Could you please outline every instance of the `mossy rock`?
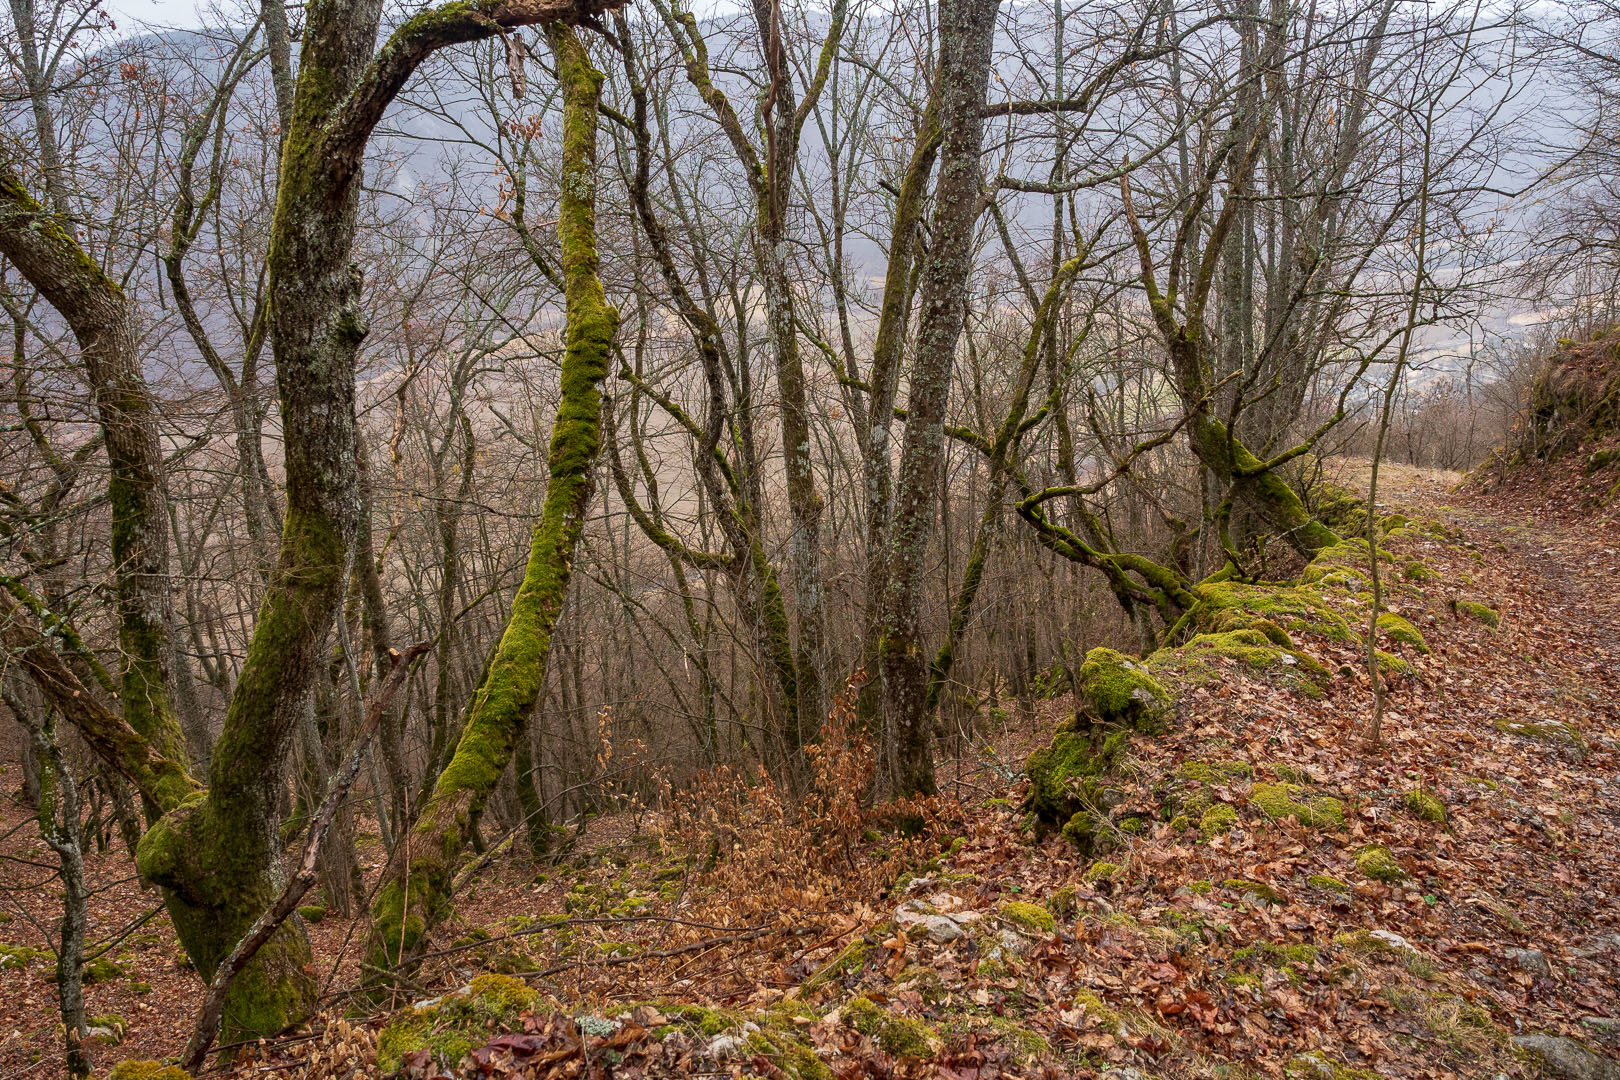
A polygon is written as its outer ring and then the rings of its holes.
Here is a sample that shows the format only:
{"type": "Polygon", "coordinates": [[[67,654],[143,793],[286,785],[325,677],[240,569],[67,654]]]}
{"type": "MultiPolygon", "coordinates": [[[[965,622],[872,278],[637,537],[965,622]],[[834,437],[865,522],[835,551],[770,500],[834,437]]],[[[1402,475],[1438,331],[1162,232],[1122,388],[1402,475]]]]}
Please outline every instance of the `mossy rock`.
{"type": "Polygon", "coordinates": [[[500,974],[479,974],[466,989],[443,997],[425,1007],[411,1007],[395,1017],[378,1036],[377,1065],[382,1072],[397,1072],[405,1054],[428,1049],[438,1064],[453,1069],[469,1051],[500,1031],[515,1030],[523,1013],[537,1002],[538,994],[519,980],[500,974]]]}
{"type": "Polygon", "coordinates": [[[82,965],[81,978],[84,985],[88,986],[115,981],[126,974],[125,969],[114,961],[105,957],[100,957],[82,965]]]}
{"type": "Polygon", "coordinates": [[[1096,1019],[1100,1028],[1111,1033],[1117,1033],[1124,1023],[1124,1019],[1118,1010],[1108,1004],[1096,992],[1089,989],[1081,989],[1075,992],[1074,1006],[1080,1009],[1088,1016],[1096,1019]]]}
{"type": "Polygon", "coordinates": [[[1291,1080],[1383,1080],[1374,1070],[1354,1068],[1328,1057],[1320,1051],[1311,1051],[1294,1057],[1284,1069],[1284,1075],[1291,1080]]]}
{"type": "Polygon", "coordinates": [[[1148,733],[1159,731],[1172,703],[1171,695],[1142,662],[1111,649],[1099,647],[1089,651],[1076,676],[1077,691],[1086,711],[1098,720],[1148,733]]]}
{"type": "Polygon", "coordinates": [[[29,947],[0,943],[0,970],[25,968],[40,954],[40,950],[29,947]]]}
{"type": "Polygon", "coordinates": [[[865,940],[858,940],[848,945],[801,986],[801,992],[809,993],[819,989],[836,980],[842,979],[859,972],[864,965],[866,957],[871,947],[865,940]]]}
{"type": "Polygon", "coordinates": [[[1205,840],[1210,840],[1231,830],[1238,822],[1238,814],[1231,805],[1224,803],[1214,803],[1202,815],[1199,822],[1200,835],[1205,840]]]}
{"type": "Polygon", "coordinates": [[[1343,881],[1331,875],[1323,874],[1315,874],[1307,877],[1307,881],[1312,887],[1339,894],[1348,894],[1351,890],[1350,886],[1343,881]]]}
{"type": "Polygon", "coordinates": [[[1072,886],[1065,886],[1053,893],[1046,901],[1046,906],[1056,920],[1065,922],[1074,918],[1078,912],[1077,890],[1072,886]]]}
{"type": "Polygon", "coordinates": [[[1422,787],[1409,790],[1403,797],[1403,803],[1412,814],[1422,820],[1434,822],[1444,822],[1447,817],[1445,805],[1439,797],[1427,789],[1422,787]]]}
{"type": "Polygon", "coordinates": [[[1421,561],[1413,560],[1403,566],[1402,575],[1406,581],[1417,583],[1424,583],[1439,580],[1439,576],[1421,561]]]}
{"type": "Polygon", "coordinates": [[[1390,884],[1401,882],[1409,877],[1386,846],[1370,845],[1365,847],[1355,856],[1353,864],[1357,871],[1369,879],[1390,884]]]}
{"type": "Polygon", "coordinates": [[[1002,919],[1022,929],[1035,932],[1050,933],[1056,930],[1056,924],[1052,913],[1040,905],[1021,901],[1009,900],[1002,903],[998,910],[1002,919]]]}
{"type": "Polygon", "coordinates": [[[1093,727],[1081,729],[1076,726],[1058,730],[1049,745],[1031,754],[1025,770],[1031,784],[1026,806],[1046,826],[1062,826],[1077,813],[1095,808],[1099,789],[1098,779],[1112,767],[1127,745],[1128,733],[1124,731],[1109,732],[1093,727]]]}
{"type": "Polygon", "coordinates": [[[842,1007],[841,1016],[855,1030],[874,1039],[885,1052],[896,1057],[927,1058],[941,1042],[936,1033],[925,1023],[914,1018],[893,1015],[863,996],[852,999],[842,1007]]]}
{"type": "Polygon", "coordinates": [[[323,920],[327,912],[326,906],[318,905],[302,905],[297,910],[299,915],[308,923],[317,924],[323,920]]]}
{"type": "Polygon", "coordinates": [[[1259,942],[1236,950],[1233,954],[1234,960],[1249,961],[1272,967],[1280,967],[1295,964],[1309,965],[1317,961],[1320,951],[1317,945],[1306,943],[1259,942]]]}
{"type": "Polygon", "coordinates": [[[1242,894],[1252,894],[1271,904],[1280,904],[1286,899],[1281,892],[1274,887],[1266,883],[1246,879],[1233,878],[1222,881],[1222,887],[1242,894]]]}
{"type": "Polygon", "coordinates": [[[1423,636],[1412,623],[1400,615],[1390,612],[1382,612],[1377,619],[1377,626],[1384,635],[1398,644],[1408,646],[1423,654],[1428,654],[1430,650],[1423,636]]]}
{"type": "Polygon", "coordinates": [[[1051,1052],[1051,1044],[1043,1036],[1005,1016],[987,1016],[984,1021],[994,1034],[1001,1045],[1009,1051],[1012,1058],[1018,1065],[1027,1067],[1051,1052]]]}
{"type": "Polygon", "coordinates": [[[1595,452],[1590,455],[1585,463],[1584,470],[1587,475],[1591,475],[1620,460],[1620,448],[1609,448],[1595,452]]]}
{"type": "Polygon", "coordinates": [[[127,1059],[114,1064],[108,1074],[108,1080],[191,1080],[191,1075],[177,1065],[167,1064],[152,1060],[127,1059]]]}
{"type": "Polygon", "coordinates": [[[1270,818],[1280,820],[1293,817],[1306,827],[1341,829],[1345,823],[1344,806],[1340,800],[1329,796],[1303,797],[1304,789],[1299,785],[1279,782],[1255,784],[1250,792],[1249,805],[1259,810],[1270,818]]]}
{"type": "Polygon", "coordinates": [[[1088,868],[1083,877],[1084,882],[1093,883],[1110,880],[1120,874],[1122,868],[1119,864],[1107,861],[1098,861],[1088,868]]]}
{"type": "Polygon", "coordinates": [[[1222,681],[1233,664],[1240,664],[1253,671],[1283,676],[1298,689],[1312,697],[1319,697],[1330,673],[1321,663],[1306,653],[1276,644],[1260,628],[1250,628],[1197,634],[1177,649],[1154,655],[1156,669],[1177,672],[1185,681],[1196,685],[1222,681]]]}
{"type": "Polygon", "coordinates": [[[1255,629],[1270,644],[1283,648],[1292,648],[1288,633],[1315,633],[1336,641],[1355,641],[1357,636],[1346,621],[1325,602],[1320,593],[1309,587],[1242,583],[1229,581],[1206,581],[1195,587],[1199,600],[1188,616],[1192,624],[1203,632],[1216,634],[1255,629]]]}
{"type": "Polygon", "coordinates": [[[1253,768],[1249,763],[1237,760],[1223,760],[1210,762],[1191,760],[1183,762],[1176,770],[1176,776],[1182,779],[1207,784],[1227,784],[1250,779],[1253,774],[1253,768]]]}
{"type": "Polygon", "coordinates": [[[1496,609],[1484,603],[1469,600],[1459,599],[1452,602],[1452,606],[1455,612],[1460,615],[1465,615],[1493,629],[1500,627],[1500,614],[1496,609]]]}
{"type": "Polygon", "coordinates": [[[1534,722],[1530,721],[1516,721],[1504,717],[1495,719],[1493,725],[1499,732],[1538,741],[1556,743],[1575,748],[1584,748],[1584,743],[1579,733],[1570,725],[1557,721],[1534,722]]]}

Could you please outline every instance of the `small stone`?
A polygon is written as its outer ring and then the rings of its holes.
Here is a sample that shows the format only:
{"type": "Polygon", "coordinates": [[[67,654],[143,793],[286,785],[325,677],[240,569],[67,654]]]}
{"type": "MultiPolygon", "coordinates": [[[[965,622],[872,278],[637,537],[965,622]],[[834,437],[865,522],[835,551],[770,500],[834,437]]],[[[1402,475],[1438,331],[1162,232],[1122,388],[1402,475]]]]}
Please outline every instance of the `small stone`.
{"type": "Polygon", "coordinates": [[[1136,1069],[1128,1067],[1117,1067],[1105,1071],[1102,1075],[1102,1080],[1151,1080],[1146,1074],[1136,1069]]]}
{"type": "Polygon", "coordinates": [[[1553,974],[1552,966],[1545,954],[1539,950],[1518,948],[1505,949],[1505,956],[1522,970],[1539,978],[1551,978],[1553,974]]]}
{"type": "Polygon", "coordinates": [[[743,1056],[747,1048],[746,1039],[740,1033],[728,1032],[714,1036],[708,1044],[708,1055],[717,1061],[743,1056]]]}
{"type": "Polygon", "coordinates": [[[1574,950],[1574,956],[1587,959],[1599,956],[1611,951],[1620,952],[1620,934],[1604,934],[1594,936],[1588,940],[1586,945],[1574,950]]]}
{"type": "Polygon", "coordinates": [[[1545,1035],[1528,1035],[1513,1037],[1514,1044],[1531,1054],[1550,1075],[1560,1080],[1620,1080],[1620,1064],[1604,1058],[1570,1038],[1545,1035]]]}
{"type": "Polygon", "coordinates": [[[120,1040],[119,1033],[110,1027],[98,1026],[90,1026],[86,1032],[86,1037],[99,1040],[111,1045],[116,1045],[120,1040]]]}
{"type": "Polygon", "coordinates": [[[962,927],[954,920],[944,915],[934,915],[926,918],[923,924],[930,940],[937,944],[944,944],[958,939],[963,936],[962,927]]]}
{"type": "Polygon", "coordinates": [[[1370,930],[1370,936],[1395,949],[1416,953],[1417,950],[1403,937],[1391,931],[1380,929],[1370,930]]]}

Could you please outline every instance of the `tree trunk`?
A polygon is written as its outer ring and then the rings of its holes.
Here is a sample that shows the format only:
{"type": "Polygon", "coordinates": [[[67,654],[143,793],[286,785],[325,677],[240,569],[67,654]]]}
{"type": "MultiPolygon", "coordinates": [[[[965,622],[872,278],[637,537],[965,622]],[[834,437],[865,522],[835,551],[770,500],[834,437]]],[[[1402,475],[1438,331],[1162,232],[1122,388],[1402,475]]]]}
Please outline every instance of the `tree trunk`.
{"type": "Polygon", "coordinates": [[[930,719],[926,707],[929,666],[920,639],[922,584],[943,455],[943,425],[956,348],[965,315],[967,283],[974,257],[973,235],[979,202],[983,115],[998,0],[946,0],[940,6],[940,168],[928,254],[920,291],[920,322],[889,544],[889,562],[879,649],[883,686],[882,784],[891,796],[934,793],[930,719]]]}
{"type": "Polygon", "coordinates": [[[619,313],[607,304],[598,274],[595,225],[596,113],[602,80],[573,27],[553,22],[546,31],[557,60],[564,110],[559,229],[567,313],[560,400],[548,456],[549,478],[540,521],[534,530],[528,564],[505,630],[472,701],[460,741],[413,830],[399,842],[374,905],[368,964],[379,971],[409,961],[449,907],[456,860],[473,837],[485,803],[504,772],[544,683],[553,631],[564,600],[589,499],[593,467],[601,440],[601,386],[619,313]]]}

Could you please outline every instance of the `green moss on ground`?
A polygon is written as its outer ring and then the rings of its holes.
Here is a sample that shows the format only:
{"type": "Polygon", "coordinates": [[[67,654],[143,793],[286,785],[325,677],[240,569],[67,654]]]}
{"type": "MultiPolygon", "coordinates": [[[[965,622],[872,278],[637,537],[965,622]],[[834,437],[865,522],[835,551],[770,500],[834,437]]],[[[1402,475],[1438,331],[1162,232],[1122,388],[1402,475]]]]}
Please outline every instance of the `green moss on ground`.
{"type": "Polygon", "coordinates": [[[1233,954],[1234,960],[1249,961],[1273,967],[1278,967],[1294,964],[1311,964],[1317,960],[1320,952],[1318,946],[1306,943],[1259,942],[1236,950],[1233,954]]]}
{"type": "Polygon", "coordinates": [[[1308,875],[1307,882],[1314,887],[1338,893],[1347,893],[1351,890],[1349,885],[1336,877],[1324,874],[1308,875]]]}
{"type": "Polygon", "coordinates": [[[384,1072],[398,1071],[404,1054],[428,1049],[437,1063],[452,1069],[468,1052],[502,1030],[514,1030],[523,1011],[532,1007],[538,999],[537,993],[519,980],[499,974],[478,975],[465,992],[447,995],[426,1008],[410,1008],[395,1017],[378,1036],[377,1065],[384,1072]]]}
{"type": "Polygon", "coordinates": [[[1358,872],[1370,879],[1386,883],[1395,883],[1406,880],[1408,876],[1405,871],[1395,859],[1387,847],[1371,845],[1363,848],[1355,857],[1353,864],[1358,872]]]}
{"type": "Polygon", "coordinates": [[[1413,624],[1400,615],[1390,612],[1384,612],[1379,615],[1377,624],[1381,632],[1394,642],[1411,647],[1424,654],[1428,654],[1430,650],[1421,634],[1413,624]]]}
{"type": "Polygon", "coordinates": [[[28,966],[39,954],[40,950],[29,947],[0,943],[0,970],[19,969],[28,966]]]}
{"type": "Polygon", "coordinates": [[[1059,889],[1049,897],[1046,903],[1047,908],[1058,921],[1067,921],[1075,917],[1078,911],[1077,890],[1072,886],[1066,886],[1059,889]]]}
{"type": "Polygon", "coordinates": [[[1254,894],[1269,903],[1275,904],[1282,903],[1284,898],[1281,892],[1267,883],[1237,878],[1222,880],[1222,887],[1243,894],[1254,894]]]}
{"type": "Polygon", "coordinates": [[[802,985],[801,990],[806,993],[812,992],[834,981],[860,971],[864,964],[870,945],[863,940],[858,940],[847,946],[802,985]]]}
{"type": "Polygon", "coordinates": [[[1005,920],[1026,930],[1049,933],[1055,930],[1056,924],[1052,913],[1042,906],[1026,902],[1009,900],[1002,903],[999,908],[999,914],[1005,920]]]}
{"type": "Polygon", "coordinates": [[[1338,799],[1326,796],[1302,798],[1303,789],[1300,785],[1285,783],[1258,783],[1250,792],[1249,805],[1256,808],[1272,819],[1296,818],[1302,825],[1315,828],[1342,828],[1345,820],[1343,803],[1338,799]]]}
{"type": "Polygon", "coordinates": [[[1343,618],[1328,605],[1317,590],[1308,586],[1252,585],[1229,581],[1200,583],[1196,590],[1200,600],[1191,613],[1192,624],[1205,632],[1220,633],[1243,630],[1256,630],[1271,643],[1284,648],[1292,648],[1292,643],[1286,635],[1290,632],[1314,633],[1338,641],[1354,641],[1357,636],[1343,618]]]}
{"type": "Polygon", "coordinates": [[[108,1080],[191,1080],[191,1076],[177,1065],[163,1063],[152,1060],[127,1059],[114,1064],[108,1074],[108,1080]]]}
{"type": "Polygon", "coordinates": [[[1452,605],[1455,612],[1461,615],[1466,615],[1494,629],[1498,628],[1500,624],[1500,614],[1496,609],[1486,604],[1474,601],[1461,599],[1453,601],[1452,605]]]}
{"type": "Polygon", "coordinates": [[[1253,773],[1253,768],[1247,762],[1235,760],[1224,760],[1211,762],[1192,760],[1183,762],[1176,770],[1176,776],[1182,779],[1208,784],[1227,784],[1236,781],[1249,779],[1253,773]]]}
{"type": "Polygon", "coordinates": [[[1409,790],[1403,797],[1403,801],[1409,811],[1422,820],[1436,822],[1444,822],[1447,816],[1445,805],[1436,794],[1422,787],[1409,790]]]}
{"type": "Polygon", "coordinates": [[[1500,732],[1534,740],[1557,743],[1577,747],[1584,745],[1581,736],[1573,727],[1558,721],[1533,722],[1529,721],[1517,721],[1506,718],[1499,718],[1494,721],[1495,728],[1500,732]]]}
{"type": "Polygon", "coordinates": [[[1199,827],[1200,834],[1206,841],[1229,831],[1235,826],[1238,820],[1237,812],[1231,805],[1224,803],[1214,803],[1200,816],[1199,827]]]}
{"type": "Polygon", "coordinates": [[[842,1017],[855,1030],[874,1039],[885,1052],[897,1057],[929,1057],[939,1040],[933,1029],[920,1020],[891,1014],[865,997],[857,997],[846,1003],[841,1010],[842,1017]]]}
{"type": "Polygon", "coordinates": [[[323,905],[302,905],[297,910],[299,915],[307,922],[313,924],[321,922],[325,917],[327,910],[323,905]]]}
{"type": "Polygon", "coordinates": [[[1083,880],[1088,883],[1093,883],[1111,879],[1118,875],[1122,868],[1116,863],[1105,861],[1097,861],[1085,872],[1083,880]]]}

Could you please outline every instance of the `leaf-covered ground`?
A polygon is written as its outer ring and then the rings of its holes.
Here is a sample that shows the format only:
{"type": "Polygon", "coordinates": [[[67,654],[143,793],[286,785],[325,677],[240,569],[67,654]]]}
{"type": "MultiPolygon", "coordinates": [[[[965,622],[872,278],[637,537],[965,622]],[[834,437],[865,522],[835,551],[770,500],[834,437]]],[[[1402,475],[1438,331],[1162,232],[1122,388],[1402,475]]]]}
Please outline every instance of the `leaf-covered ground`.
{"type": "MultiPolygon", "coordinates": [[[[1135,737],[1107,781],[1115,821],[1140,820],[1140,831],[1105,830],[1103,849],[1086,858],[1058,834],[1037,841],[1023,814],[1022,762],[1075,707],[1066,697],[1043,702],[1035,717],[990,732],[979,754],[948,771],[947,798],[874,819],[838,792],[859,782],[861,755],[827,753],[806,808],[768,787],[720,777],[663,816],[623,814],[597,824],[558,867],[499,860],[477,875],[460,917],[396,1001],[428,1004],[340,1022],[362,924],[329,918],[312,929],[334,998],[323,1026],[239,1056],[236,1067],[253,1075],[576,1076],[1084,1076],[1402,1078],[1533,1074],[1513,1036],[1539,1032],[1577,1040],[1614,1064],[1620,1029],[1620,531],[1599,515],[1555,515],[1492,496],[1453,506],[1455,475],[1388,469],[1381,500],[1448,527],[1392,539],[1390,607],[1419,630],[1429,651],[1384,642],[1414,669],[1392,686],[1382,748],[1361,744],[1371,699],[1359,645],[1300,630],[1294,644],[1332,673],[1320,698],[1301,693],[1289,672],[1222,659],[1218,677],[1184,687],[1168,733],[1135,737]],[[1339,800],[1344,818],[1309,811],[1339,800]]],[[[97,1063],[177,1055],[200,992],[161,913],[109,954],[123,970],[87,991],[91,1014],[120,1014],[123,1043],[96,1051],[97,1063]]],[[[59,1072],[48,955],[0,971],[0,1079],[59,1072]]],[[[45,867],[0,863],[0,942],[39,948],[54,908],[45,867]]],[[[154,907],[117,852],[96,859],[98,938],[154,907]]],[[[1361,630],[1367,607],[1354,582],[1319,594],[1361,630]]],[[[4,840],[5,853],[47,863],[25,826],[4,840]]],[[[22,818],[7,805],[2,831],[22,818]]]]}

